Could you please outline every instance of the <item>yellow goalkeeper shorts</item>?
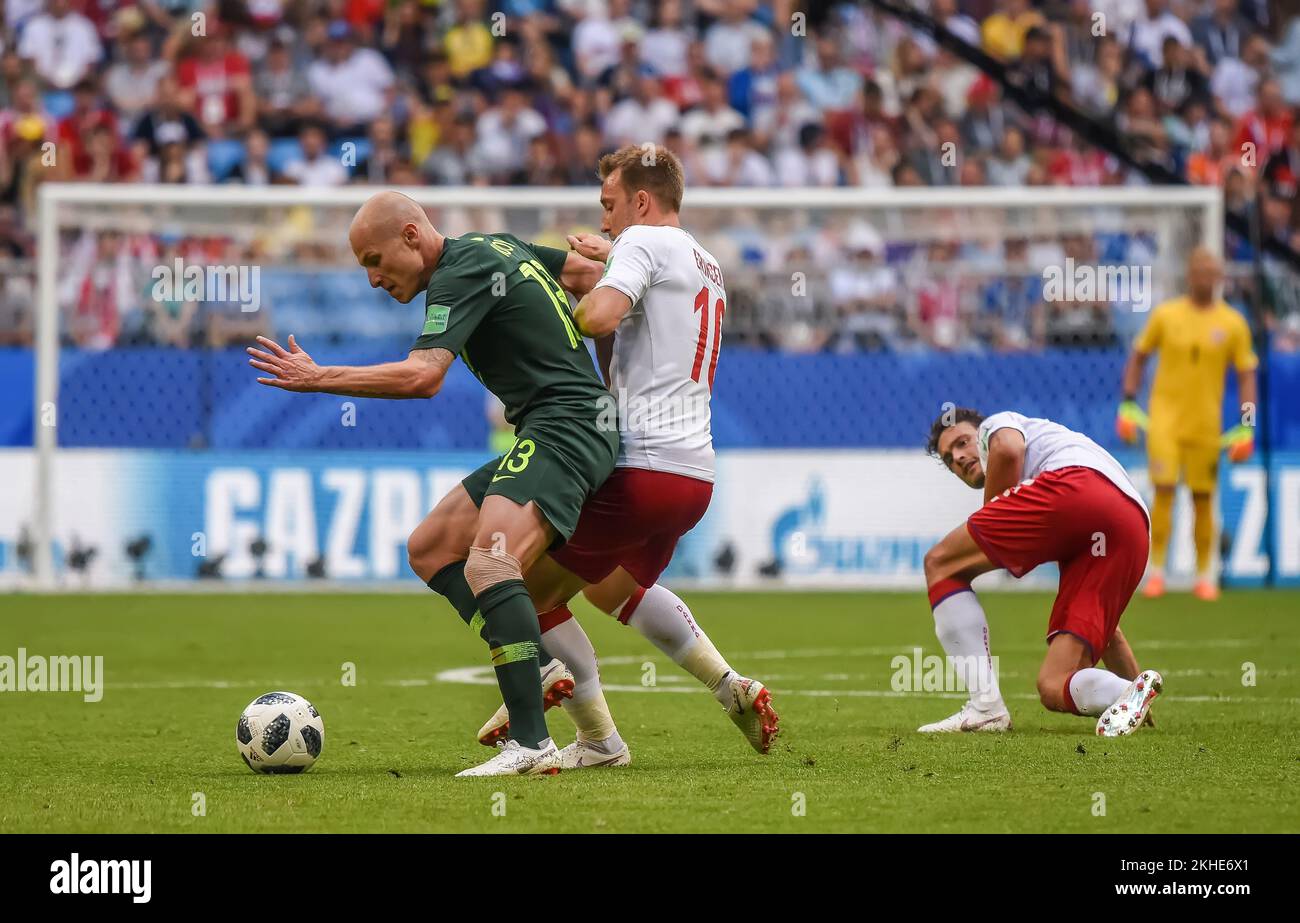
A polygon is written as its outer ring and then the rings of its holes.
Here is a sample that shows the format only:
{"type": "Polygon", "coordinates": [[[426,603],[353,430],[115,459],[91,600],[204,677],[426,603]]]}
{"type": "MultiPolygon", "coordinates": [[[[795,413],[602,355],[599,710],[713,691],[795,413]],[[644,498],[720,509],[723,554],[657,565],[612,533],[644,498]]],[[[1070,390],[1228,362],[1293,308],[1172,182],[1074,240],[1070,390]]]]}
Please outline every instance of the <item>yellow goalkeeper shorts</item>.
{"type": "Polygon", "coordinates": [[[1181,479],[1193,493],[1213,493],[1217,486],[1220,448],[1217,442],[1188,442],[1171,435],[1149,433],[1147,443],[1150,481],[1157,487],[1175,487],[1181,479]]]}

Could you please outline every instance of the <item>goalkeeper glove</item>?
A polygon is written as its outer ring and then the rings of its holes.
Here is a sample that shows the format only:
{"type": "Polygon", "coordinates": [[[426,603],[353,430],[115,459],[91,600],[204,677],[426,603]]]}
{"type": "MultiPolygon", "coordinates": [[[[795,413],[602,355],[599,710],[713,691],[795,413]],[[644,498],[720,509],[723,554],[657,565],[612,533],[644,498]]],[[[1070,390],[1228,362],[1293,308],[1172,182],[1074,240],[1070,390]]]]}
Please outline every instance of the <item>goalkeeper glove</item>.
{"type": "Polygon", "coordinates": [[[1116,430],[1119,437],[1124,441],[1131,444],[1137,442],[1139,430],[1147,430],[1149,422],[1149,418],[1135,400],[1125,400],[1119,405],[1116,421],[1116,430]]]}
{"type": "Polygon", "coordinates": [[[1224,433],[1220,441],[1221,446],[1227,450],[1227,455],[1231,462],[1238,463],[1247,461],[1252,456],[1254,445],[1253,428],[1245,425],[1238,425],[1224,433]]]}

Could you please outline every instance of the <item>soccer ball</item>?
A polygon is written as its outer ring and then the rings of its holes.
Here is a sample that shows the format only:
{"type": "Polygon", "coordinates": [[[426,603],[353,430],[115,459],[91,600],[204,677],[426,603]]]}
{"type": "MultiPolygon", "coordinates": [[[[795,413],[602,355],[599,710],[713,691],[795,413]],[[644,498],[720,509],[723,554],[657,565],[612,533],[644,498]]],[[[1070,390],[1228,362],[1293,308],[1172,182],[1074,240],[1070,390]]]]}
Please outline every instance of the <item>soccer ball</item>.
{"type": "Polygon", "coordinates": [[[324,731],[323,721],[315,708],[305,699],[293,693],[280,691],[268,693],[257,698],[243,711],[237,723],[236,742],[241,756],[252,771],[271,774],[300,773],[311,767],[319,756],[323,747],[324,731]]]}

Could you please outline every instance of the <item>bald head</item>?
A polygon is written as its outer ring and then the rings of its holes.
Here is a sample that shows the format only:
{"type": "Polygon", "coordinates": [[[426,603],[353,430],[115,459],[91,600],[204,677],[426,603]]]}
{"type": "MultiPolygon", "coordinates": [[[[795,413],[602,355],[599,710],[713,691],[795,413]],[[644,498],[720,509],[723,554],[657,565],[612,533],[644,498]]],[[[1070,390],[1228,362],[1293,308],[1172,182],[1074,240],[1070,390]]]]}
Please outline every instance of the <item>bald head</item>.
{"type": "Polygon", "coordinates": [[[1188,288],[1191,299],[1196,303],[1209,306],[1214,303],[1217,289],[1222,279],[1222,264],[1217,255],[1206,246],[1198,246],[1191,252],[1188,262],[1188,288]]]}
{"type": "Polygon", "coordinates": [[[371,287],[382,288],[399,301],[406,303],[425,288],[442,252],[444,238],[433,226],[423,208],[409,196],[393,191],[383,191],[374,195],[363,204],[354,217],[349,230],[349,242],[360,265],[367,270],[371,287]]]}
{"type": "Polygon", "coordinates": [[[396,191],[383,191],[374,195],[363,204],[354,217],[349,230],[349,240],[355,253],[359,248],[359,244],[381,241],[394,236],[400,236],[406,225],[413,224],[420,229],[434,230],[422,207],[410,197],[396,191]]]}

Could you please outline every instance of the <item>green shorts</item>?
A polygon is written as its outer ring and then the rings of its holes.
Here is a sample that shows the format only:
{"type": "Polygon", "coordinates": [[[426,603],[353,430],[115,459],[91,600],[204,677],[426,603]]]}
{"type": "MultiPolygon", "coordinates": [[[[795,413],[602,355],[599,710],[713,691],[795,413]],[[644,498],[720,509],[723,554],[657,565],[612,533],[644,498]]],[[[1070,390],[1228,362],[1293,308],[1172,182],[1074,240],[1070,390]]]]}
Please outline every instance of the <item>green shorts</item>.
{"type": "Polygon", "coordinates": [[[619,447],[618,431],[598,426],[594,420],[553,419],[535,422],[526,420],[517,432],[515,442],[509,451],[479,468],[461,481],[475,505],[481,507],[484,497],[495,494],[504,496],[522,505],[533,500],[559,536],[552,548],[562,546],[573,533],[585,502],[604,482],[614,469],[619,447]]]}

